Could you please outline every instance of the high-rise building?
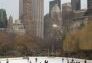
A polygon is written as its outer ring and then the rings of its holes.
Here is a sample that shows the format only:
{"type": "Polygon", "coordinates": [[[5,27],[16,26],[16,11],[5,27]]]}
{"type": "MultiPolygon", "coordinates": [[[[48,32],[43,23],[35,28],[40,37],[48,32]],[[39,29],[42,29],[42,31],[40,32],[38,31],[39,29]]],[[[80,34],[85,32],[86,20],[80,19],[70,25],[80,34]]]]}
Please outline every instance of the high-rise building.
{"type": "Polygon", "coordinates": [[[34,25],[35,28],[37,38],[38,37],[43,38],[44,36],[44,0],[32,0],[32,14],[35,27],[34,25]]]}
{"type": "Polygon", "coordinates": [[[7,17],[6,10],[4,9],[0,9],[0,28],[7,28],[7,17]]]}
{"type": "Polygon", "coordinates": [[[61,28],[62,21],[61,16],[61,11],[58,5],[59,4],[55,4],[51,11],[51,17],[52,25],[55,24],[59,26],[61,28]]]}
{"type": "Polygon", "coordinates": [[[51,11],[55,4],[56,4],[55,1],[50,1],[49,4],[49,13],[51,13],[51,11]]]}
{"type": "Polygon", "coordinates": [[[61,9],[61,0],[52,0],[54,1],[50,1],[49,6],[49,13],[51,13],[52,8],[57,4],[60,9],[61,9]]]}
{"type": "Polygon", "coordinates": [[[24,24],[24,28],[26,29],[26,33],[30,34],[29,33],[32,35],[34,31],[33,30],[33,25],[32,21],[33,23],[32,16],[32,0],[19,0],[19,17],[23,24],[24,24]]]}
{"type": "Polygon", "coordinates": [[[88,9],[92,9],[92,0],[88,0],[87,2],[88,6],[88,9]]]}
{"type": "Polygon", "coordinates": [[[44,0],[19,0],[19,5],[20,11],[19,12],[21,21],[23,22],[25,28],[27,33],[32,34],[30,35],[38,37],[43,38],[44,26],[44,0]]]}
{"type": "Polygon", "coordinates": [[[73,11],[72,8],[71,3],[64,3],[62,6],[62,18],[64,30],[66,33],[70,33],[74,31],[79,30],[78,27],[81,27],[81,24],[85,24],[86,22],[86,17],[85,19],[84,15],[86,11],[87,10],[81,10],[73,11]]]}
{"type": "Polygon", "coordinates": [[[80,10],[81,8],[81,1],[79,0],[71,0],[72,9],[75,10],[80,10]]]}
{"type": "Polygon", "coordinates": [[[85,14],[85,16],[92,16],[92,0],[87,0],[87,8],[88,8],[85,14]]]}
{"type": "Polygon", "coordinates": [[[58,5],[61,10],[61,0],[55,0],[56,4],[58,4],[58,5]]]}
{"type": "Polygon", "coordinates": [[[8,32],[12,32],[13,28],[13,18],[10,14],[8,21],[8,25],[7,30],[8,32]]]}
{"type": "Polygon", "coordinates": [[[20,20],[15,20],[15,21],[12,25],[12,32],[18,34],[18,35],[22,35],[26,33],[25,32],[24,26],[21,22],[20,20]]]}
{"type": "Polygon", "coordinates": [[[70,27],[69,26],[71,25],[72,21],[74,15],[72,10],[71,3],[65,3],[63,4],[62,5],[62,17],[63,25],[65,33],[69,32],[70,27]]]}
{"type": "MultiPolygon", "coordinates": [[[[50,45],[49,43],[50,47],[53,45],[53,49],[54,48],[58,50],[59,49],[61,45],[60,46],[61,42],[60,40],[62,39],[61,33],[62,31],[61,26],[62,28],[62,20],[61,15],[61,11],[58,5],[59,4],[55,4],[52,9],[50,15],[48,13],[45,17],[45,25],[44,23],[45,27],[45,32],[44,30],[45,34],[45,42],[46,40],[48,44],[49,41],[50,45]]],[[[55,53],[55,50],[54,51],[55,53]]]]}
{"type": "MultiPolygon", "coordinates": [[[[61,12],[60,9],[57,4],[54,5],[53,8],[52,7],[51,14],[50,15],[48,14],[45,16],[44,21],[45,24],[44,24],[44,28],[46,28],[44,30],[45,30],[44,33],[46,38],[51,39],[53,37],[57,36],[54,33],[55,33],[54,31],[56,31],[54,30],[53,32],[53,28],[54,28],[53,25],[57,25],[59,27],[59,30],[61,30],[61,26],[62,26],[61,12]],[[54,32],[54,33],[53,33],[54,32]],[[53,35],[53,36],[52,36],[53,35]]],[[[56,29],[57,30],[57,29],[56,29]]]]}

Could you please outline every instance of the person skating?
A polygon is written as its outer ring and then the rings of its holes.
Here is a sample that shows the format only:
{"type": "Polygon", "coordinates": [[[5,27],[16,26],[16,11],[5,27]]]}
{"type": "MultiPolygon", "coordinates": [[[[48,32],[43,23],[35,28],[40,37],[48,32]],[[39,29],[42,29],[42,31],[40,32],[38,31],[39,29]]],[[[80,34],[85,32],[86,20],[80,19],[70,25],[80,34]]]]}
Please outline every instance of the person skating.
{"type": "Polygon", "coordinates": [[[48,61],[46,62],[48,63],[48,61]]]}
{"type": "Polygon", "coordinates": [[[85,63],[87,63],[86,58],[84,62],[85,63]]]}
{"type": "Polygon", "coordinates": [[[48,63],[47,59],[46,61],[45,59],[44,63],[48,63]]]}
{"type": "Polygon", "coordinates": [[[38,59],[36,58],[35,57],[35,62],[37,63],[38,59]]]}
{"type": "Polygon", "coordinates": [[[69,63],[69,59],[67,59],[67,63],[69,63]]]}
{"type": "Polygon", "coordinates": [[[43,62],[46,63],[46,60],[43,62]]]}
{"type": "Polygon", "coordinates": [[[71,62],[71,63],[75,63],[73,58],[71,62]]]}
{"type": "Polygon", "coordinates": [[[9,60],[7,59],[6,63],[9,63],[9,60]]]}
{"type": "Polygon", "coordinates": [[[29,63],[30,61],[29,62],[29,57],[26,57],[26,58],[28,62],[29,63]]]}
{"type": "Polygon", "coordinates": [[[33,63],[31,61],[31,59],[29,63],[33,63]]]}
{"type": "Polygon", "coordinates": [[[62,58],[62,63],[64,63],[64,58],[62,58]]]}

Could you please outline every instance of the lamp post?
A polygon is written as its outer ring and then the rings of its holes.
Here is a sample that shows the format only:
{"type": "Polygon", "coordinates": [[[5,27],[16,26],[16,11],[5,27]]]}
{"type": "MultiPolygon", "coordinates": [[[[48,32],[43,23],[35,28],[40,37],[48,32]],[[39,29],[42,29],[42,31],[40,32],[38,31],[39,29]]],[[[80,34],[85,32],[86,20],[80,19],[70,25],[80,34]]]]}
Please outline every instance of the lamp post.
{"type": "MultiPolygon", "coordinates": [[[[55,41],[60,43],[56,43],[59,45],[59,49],[62,49],[63,50],[63,40],[62,42],[63,36],[63,31],[59,25],[55,24],[52,25],[52,26],[55,32],[56,38],[55,36],[55,41]],[[62,47],[60,47],[61,45],[62,47]]],[[[52,48],[52,50],[53,50],[53,49],[52,48]]]]}
{"type": "Polygon", "coordinates": [[[60,27],[56,24],[53,24],[52,26],[53,28],[57,28],[60,27]]]}

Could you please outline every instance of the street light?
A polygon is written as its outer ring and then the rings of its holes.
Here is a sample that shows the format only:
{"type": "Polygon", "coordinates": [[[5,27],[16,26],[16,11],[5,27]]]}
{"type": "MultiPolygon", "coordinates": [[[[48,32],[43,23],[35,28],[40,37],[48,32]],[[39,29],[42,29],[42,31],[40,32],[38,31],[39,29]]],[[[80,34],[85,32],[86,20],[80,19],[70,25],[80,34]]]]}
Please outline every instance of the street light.
{"type": "Polygon", "coordinates": [[[56,24],[53,24],[52,26],[53,28],[57,28],[60,27],[56,24]]]}
{"type": "MultiPolygon", "coordinates": [[[[57,35],[58,34],[58,36],[56,37],[56,41],[59,40],[59,42],[62,41],[62,38],[63,38],[63,29],[61,29],[61,27],[59,25],[56,24],[52,24],[52,26],[55,29],[55,35],[57,35]]],[[[63,42],[62,42],[62,48],[63,48],[63,42]]],[[[52,46],[53,47],[53,45],[52,46]]],[[[54,49],[52,48],[52,49],[54,49]]],[[[53,51],[53,50],[52,51],[53,51]]]]}
{"type": "MultiPolygon", "coordinates": [[[[53,37],[55,37],[53,42],[55,43],[52,43],[52,56],[54,53],[55,46],[57,39],[56,35],[59,30],[60,32],[60,27],[56,24],[52,24],[53,31],[55,36],[53,37]]],[[[55,51],[56,53],[56,50],[55,51]]],[[[56,55],[56,54],[55,53],[55,55],[56,55]]]]}
{"type": "Polygon", "coordinates": [[[61,33],[63,33],[63,30],[61,30],[61,27],[56,24],[53,24],[52,27],[57,29],[55,30],[58,31],[61,33]]]}

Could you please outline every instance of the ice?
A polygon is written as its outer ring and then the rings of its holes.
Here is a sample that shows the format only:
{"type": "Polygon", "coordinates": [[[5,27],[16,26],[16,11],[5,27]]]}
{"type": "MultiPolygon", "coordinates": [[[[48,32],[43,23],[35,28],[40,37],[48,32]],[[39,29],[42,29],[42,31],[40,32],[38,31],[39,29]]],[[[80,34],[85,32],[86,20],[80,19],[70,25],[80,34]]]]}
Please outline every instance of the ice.
{"type": "MultiPolygon", "coordinates": [[[[2,63],[6,63],[7,59],[8,59],[9,63],[30,63],[31,60],[31,63],[45,63],[44,62],[46,59],[48,62],[49,63],[67,63],[67,61],[68,59],[70,63],[72,60],[72,58],[60,57],[29,57],[29,61],[27,58],[19,57],[18,58],[1,58],[0,61],[2,63]],[[37,58],[37,62],[36,62],[35,58],[37,58]],[[63,59],[65,60],[62,60],[63,59]]],[[[84,63],[84,61],[86,60],[82,59],[73,58],[75,62],[77,62],[84,63]]],[[[87,63],[92,63],[92,60],[87,60],[87,63]]]]}

